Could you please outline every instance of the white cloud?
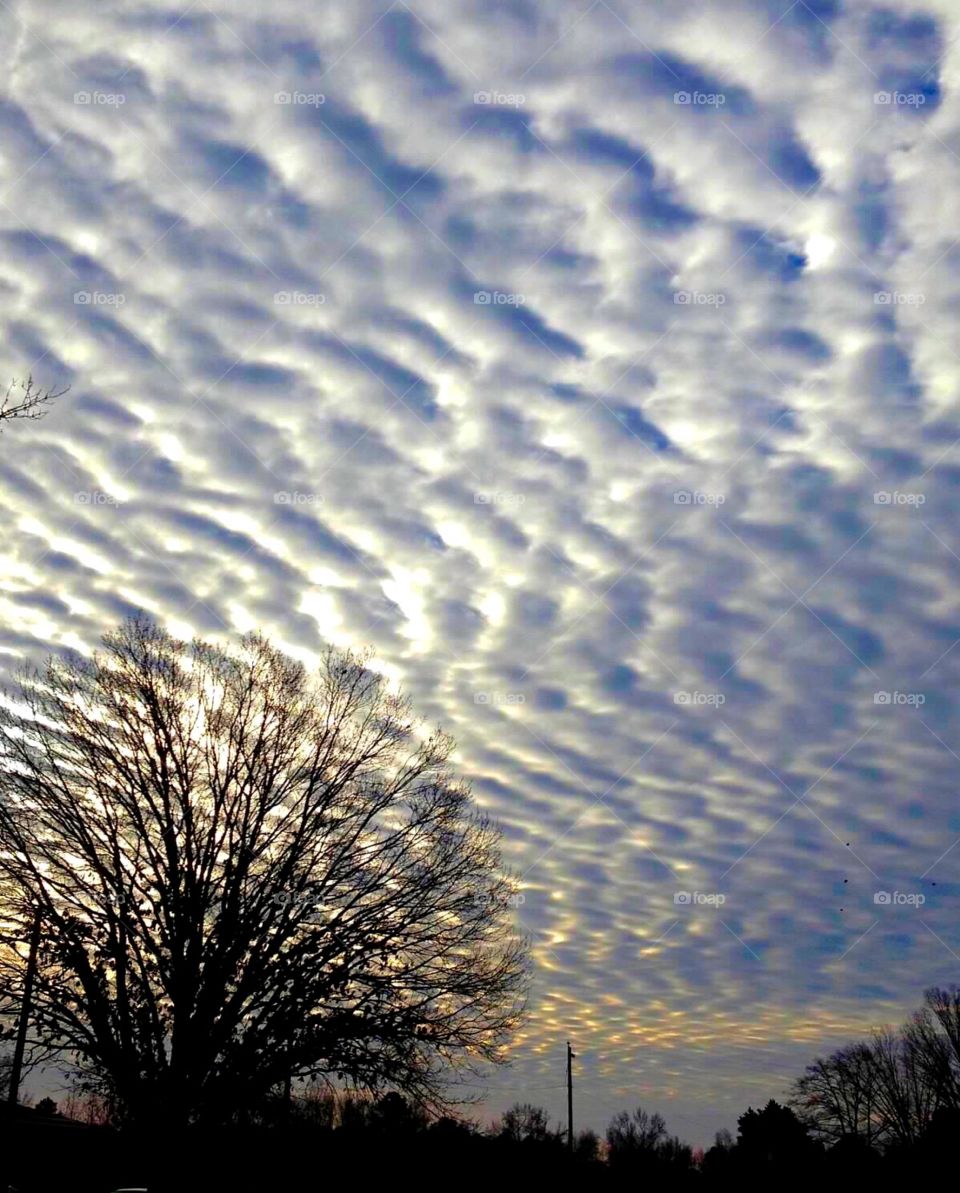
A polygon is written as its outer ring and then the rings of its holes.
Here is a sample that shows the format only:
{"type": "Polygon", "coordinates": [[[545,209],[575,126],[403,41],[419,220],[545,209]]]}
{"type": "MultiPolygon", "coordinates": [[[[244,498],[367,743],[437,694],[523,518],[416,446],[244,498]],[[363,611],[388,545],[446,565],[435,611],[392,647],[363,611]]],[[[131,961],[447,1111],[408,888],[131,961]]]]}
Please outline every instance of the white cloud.
{"type": "Polygon", "coordinates": [[[316,649],[323,636],[374,646],[426,715],[457,734],[463,768],[507,831],[510,859],[529,883],[522,912],[540,961],[532,1017],[502,1099],[549,1084],[564,1038],[579,1039],[595,1121],[638,1093],[699,1139],[716,1126],[711,1089],[745,1102],[777,1091],[813,1049],[910,1008],[922,983],[950,979],[955,958],[912,915],[872,904],[875,888],[939,881],[924,916],[952,948],[953,812],[957,619],[955,249],[957,27],[951,6],[764,2],[684,5],[377,5],[199,4],[175,21],[158,5],[77,7],[51,1],[2,12],[11,58],[3,116],[3,368],[74,387],[46,422],[10,427],[0,441],[5,517],[0,663],[86,643],[133,606],[210,635],[259,626],[296,650],[316,649]],[[674,904],[678,889],[727,892],[724,909],[674,904]],[[873,702],[877,691],[924,694],[925,705],[873,702]],[[924,98],[877,104],[878,91],[924,98]]]}

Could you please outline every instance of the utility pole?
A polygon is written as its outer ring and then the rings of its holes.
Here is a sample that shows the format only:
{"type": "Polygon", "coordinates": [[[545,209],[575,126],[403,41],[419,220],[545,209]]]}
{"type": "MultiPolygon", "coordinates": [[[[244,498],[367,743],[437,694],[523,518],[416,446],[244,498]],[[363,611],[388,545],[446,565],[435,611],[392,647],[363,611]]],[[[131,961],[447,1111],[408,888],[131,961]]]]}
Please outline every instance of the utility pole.
{"type": "Polygon", "coordinates": [[[41,932],[41,917],[39,909],[35,914],[31,935],[23,996],[20,1012],[17,1036],[12,1064],[8,1101],[11,1107],[17,1108],[27,1033],[41,932]]]}
{"type": "Polygon", "coordinates": [[[567,1131],[568,1141],[568,1147],[572,1153],[574,1147],[573,1124],[573,1095],[572,1072],[572,1060],[575,1058],[576,1054],[572,1052],[571,1046],[569,1041],[567,1041],[567,1092],[568,1114],[568,1127],[567,1131]]]}

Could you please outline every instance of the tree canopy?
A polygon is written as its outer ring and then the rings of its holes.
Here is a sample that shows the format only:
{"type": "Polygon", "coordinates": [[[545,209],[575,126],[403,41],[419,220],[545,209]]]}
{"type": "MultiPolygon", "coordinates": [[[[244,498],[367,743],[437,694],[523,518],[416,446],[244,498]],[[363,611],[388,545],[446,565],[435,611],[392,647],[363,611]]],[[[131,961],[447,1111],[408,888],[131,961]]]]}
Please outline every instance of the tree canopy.
{"type": "Polygon", "coordinates": [[[392,692],[363,657],[331,648],[314,674],[256,635],[234,649],[178,641],[149,621],[136,618],[108,635],[93,658],[53,658],[41,672],[26,674],[0,711],[0,1013],[16,1011],[23,981],[23,941],[36,911],[44,924],[31,1034],[75,1070],[82,1086],[112,1099],[132,1120],[212,1121],[235,1118],[291,1078],[336,1080],[373,1090],[395,1087],[427,1105],[445,1102],[450,1075],[498,1059],[523,1010],[526,948],[512,926],[513,881],[501,865],[498,830],[474,807],[467,786],[450,772],[450,738],[421,730],[405,698],[392,692]]]}

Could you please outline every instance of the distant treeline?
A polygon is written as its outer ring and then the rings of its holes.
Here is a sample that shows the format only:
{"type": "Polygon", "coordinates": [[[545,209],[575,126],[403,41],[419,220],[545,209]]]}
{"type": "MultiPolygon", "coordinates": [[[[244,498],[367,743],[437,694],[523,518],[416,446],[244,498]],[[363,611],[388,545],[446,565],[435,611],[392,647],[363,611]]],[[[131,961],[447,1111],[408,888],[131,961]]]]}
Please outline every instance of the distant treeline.
{"type": "Polygon", "coordinates": [[[590,1181],[590,1187],[634,1189],[645,1179],[651,1188],[730,1187],[733,1181],[749,1187],[773,1180],[869,1178],[933,1172],[947,1160],[951,1129],[960,1126],[960,1116],[936,1118],[927,1136],[907,1149],[898,1147],[882,1153],[849,1136],[829,1146],[815,1139],[793,1110],[774,1101],[740,1115],[736,1140],[726,1131],[704,1155],[669,1135],[661,1116],[640,1109],[615,1116],[603,1139],[590,1132],[578,1133],[572,1155],[562,1131],[548,1125],[546,1112],[536,1106],[516,1105],[489,1129],[448,1117],[429,1118],[396,1093],[377,1100],[308,1097],[277,1109],[277,1121],[248,1126],[151,1133],[100,1126],[76,1127],[35,1111],[9,1132],[5,1148],[5,1176],[20,1193],[47,1193],[60,1187],[88,1193],[133,1186],[160,1193],[296,1188],[308,1193],[328,1188],[331,1171],[349,1173],[352,1182],[449,1179],[535,1181],[576,1173],[590,1181]]]}
{"type": "Polygon", "coordinates": [[[536,1104],[517,1103],[490,1126],[430,1113],[395,1091],[376,1098],[318,1087],[275,1098],[242,1124],[216,1129],[186,1128],[181,1139],[113,1128],[109,1105],[97,1097],[73,1096],[56,1106],[50,1099],[4,1118],[13,1146],[7,1149],[9,1179],[24,1193],[49,1189],[69,1174],[71,1189],[95,1191],[125,1184],[146,1184],[152,1192],[210,1188],[278,1188],[288,1181],[305,1190],[320,1186],[319,1165],[347,1164],[352,1174],[391,1180],[404,1171],[427,1176],[462,1172],[477,1177],[560,1174],[573,1168],[604,1186],[623,1187],[645,1177],[669,1183],[669,1188],[800,1177],[913,1176],[945,1165],[960,1131],[960,987],[928,989],[922,1008],[899,1030],[885,1029],[813,1062],[795,1083],[784,1105],[772,1099],[760,1109],[748,1108],[737,1120],[737,1136],[725,1129],[705,1153],[670,1135],[663,1117],[641,1107],[615,1115],[602,1137],[590,1130],[577,1133],[571,1153],[564,1129],[536,1104]]]}

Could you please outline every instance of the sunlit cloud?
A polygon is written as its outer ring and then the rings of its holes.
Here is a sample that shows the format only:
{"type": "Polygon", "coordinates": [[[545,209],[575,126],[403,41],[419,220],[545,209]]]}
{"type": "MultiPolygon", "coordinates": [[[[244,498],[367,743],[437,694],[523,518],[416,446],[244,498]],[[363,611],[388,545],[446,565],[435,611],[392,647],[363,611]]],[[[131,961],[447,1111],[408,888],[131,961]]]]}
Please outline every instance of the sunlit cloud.
{"type": "Polygon", "coordinates": [[[776,1096],[812,1053],[910,1011],[924,985],[956,978],[958,672],[957,263],[952,202],[960,183],[957,12],[949,0],[905,5],[757,0],[676,4],[473,3],[201,4],[175,19],[160,5],[44,3],[0,10],[10,61],[2,113],[3,369],[73,387],[48,418],[0,437],[4,518],[0,666],[8,673],[54,649],[89,649],[115,620],[143,608],[177,633],[224,636],[259,628],[305,659],[328,641],[375,648],[382,669],[459,742],[458,762],[483,806],[502,822],[537,966],[529,1022],[514,1047],[515,1068],[490,1086],[491,1108],[527,1094],[560,1115],[563,1041],[577,1040],[585,1123],[641,1098],[701,1141],[758,1097],[776,1096]],[[874,902],[880,891],[924,894],[923,905],[874,902]]]}

